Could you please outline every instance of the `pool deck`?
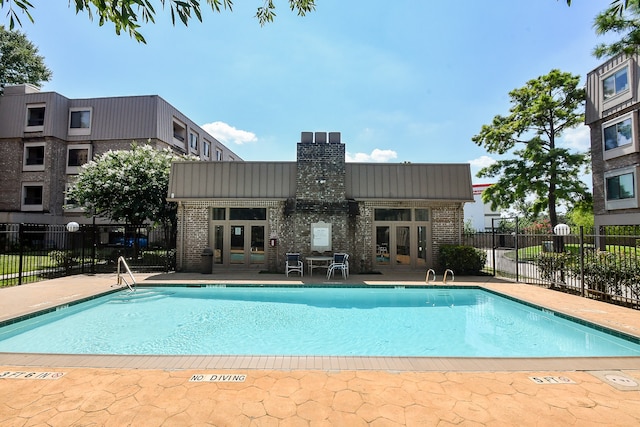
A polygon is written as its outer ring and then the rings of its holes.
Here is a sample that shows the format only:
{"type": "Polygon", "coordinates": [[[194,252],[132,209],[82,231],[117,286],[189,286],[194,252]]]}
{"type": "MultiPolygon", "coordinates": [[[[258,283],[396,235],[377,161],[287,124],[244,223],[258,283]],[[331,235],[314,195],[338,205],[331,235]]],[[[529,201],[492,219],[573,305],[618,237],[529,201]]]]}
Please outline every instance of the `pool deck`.
{"type": "MultiPolygon", "coordinates": [[[[389,426],[412,425],[640,425],[640,357],[515,359],[461,358],[230,356],[141,356],[49,355],[0,353],[0,426],[46,425],[57,426],[84,425],[206,426],[317,425],[370,425],[389,426]],[[230,374],[238,375],[237,382],[207,382],[230,374]],[[43,373],[63,373],[58,379],[34,379],[43,373]]],[[[640,338],[640,311],[616,306],[531,285],[516,284],[487,277],[463,277],[450,281],[448,285],[472,285],[482,287],[640,338]]],[[[116,282],[115,274],[71,277],[0,289],[0,322],[112,290],[116,282]]],[[[388,273],[381,275],[351,275],[349,279],[327,281],[320,275],[305,278],[245,271],[210,274],[135,274],[140,286],[159,284],[274,284],[425,285],[423,273],[388,273]]]]}

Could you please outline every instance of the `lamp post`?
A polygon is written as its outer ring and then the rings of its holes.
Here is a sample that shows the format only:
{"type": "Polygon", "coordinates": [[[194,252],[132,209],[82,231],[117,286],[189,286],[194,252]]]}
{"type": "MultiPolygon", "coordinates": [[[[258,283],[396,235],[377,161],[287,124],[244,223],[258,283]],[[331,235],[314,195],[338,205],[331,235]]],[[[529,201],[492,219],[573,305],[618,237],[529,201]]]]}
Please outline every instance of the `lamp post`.
{"type": "MultiPolygon", "coordinates": [[[[564,236],[570,235],[570,227],[567,225],[562,223],[556,225],[553,230],[558,237],[557,242],[557,249],[553,252],[560,253],[558,254],[564,253],[564,236]]],[[[560,265],[560,280],[563,284],[565,282],[564,271],[564,258],[561,258],[560,265]]]]}
{"type": "Polygon", "coordinates": [[[79,225],[76,221],[72,221],[68,223],[67,222],[66,228],[69,233],[71,233],[71,252],[70,256],[67,260],[67,274],[69,274],[70,273],[74,250],[74,238],[73,233],[77,232],[79,229],[79,225]]]}

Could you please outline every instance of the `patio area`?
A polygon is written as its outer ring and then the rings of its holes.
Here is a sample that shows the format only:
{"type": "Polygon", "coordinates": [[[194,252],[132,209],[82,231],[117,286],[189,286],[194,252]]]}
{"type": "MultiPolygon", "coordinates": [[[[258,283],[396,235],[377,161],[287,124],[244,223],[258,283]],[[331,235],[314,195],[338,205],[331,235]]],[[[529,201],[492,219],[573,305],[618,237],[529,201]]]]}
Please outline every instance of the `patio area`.
{"type": "MultiPolygon", "coordinates": [[[[633,425],[640,424],[640,358],[530,359],[292,357],[188,356],[75,356],[2,353],[0,359],[0,426],[43,425],[59,426],[80,425],[209,425],[213,426],[262,425],[384,425],[633,425]]],[[[640,336],[640,312],[534,286],[500,281],[489,277],[460,277],[448,285],[477,285],[635,336],[640,336]]],[[[92,276],[76,276],[9,288],[0,289],[0,321],[23,315],[111,290],[116,282],[115,274],[92,276]]],[[[327,282],[322,275],[298,277],[245,271],[208,274],[135,275],[140,285],[159,283],[196,283],[306,284],[327,282]]],[[[350,275],[348,279],[329,282],[368,285],[425,285],[424,275],[416,273],[391,273],[379,275],[350,275]]]]}

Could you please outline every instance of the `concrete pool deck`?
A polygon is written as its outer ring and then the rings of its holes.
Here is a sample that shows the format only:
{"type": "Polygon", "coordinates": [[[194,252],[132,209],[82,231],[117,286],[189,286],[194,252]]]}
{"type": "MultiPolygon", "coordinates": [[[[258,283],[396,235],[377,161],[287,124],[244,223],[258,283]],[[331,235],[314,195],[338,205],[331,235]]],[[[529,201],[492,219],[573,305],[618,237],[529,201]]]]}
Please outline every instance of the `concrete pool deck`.
{"type": "MultiPolygon", "coordinates": [[[[230,425],[421,425],[639,425],[640,418],[640,358],[501,359],[453,358],[395,358],[203,356],[152,356],[48,355],[0,353],[0,426],[43,425],[230,425]],[[230,374],[238,375],[242,382],[189,381],[230,374]],[[44,380],[32,378],[51,371],[63,375],[56,379],[44,380]],[[35,372],[31,376],[18,372],[35,372]]],[[[640,312],[534,286],[501,281],[488,277],[463,277],[447,285],[477,285],[634,336],[640,336],[640,312]]],[[[71,277],[0,289],[0,322],[112,290],[116,281],[115,274],[71,277]]],[[[139,285],[205,283],[295,284],[328,283],[321,275],[301,278],[244,271],[212,274],[135,274],[139,285]]],[[[379,275],[351,275],[347,281],[337,280],[329,282],[370,285],[424,285],[423,273],[393,273],[379,275]]]]}

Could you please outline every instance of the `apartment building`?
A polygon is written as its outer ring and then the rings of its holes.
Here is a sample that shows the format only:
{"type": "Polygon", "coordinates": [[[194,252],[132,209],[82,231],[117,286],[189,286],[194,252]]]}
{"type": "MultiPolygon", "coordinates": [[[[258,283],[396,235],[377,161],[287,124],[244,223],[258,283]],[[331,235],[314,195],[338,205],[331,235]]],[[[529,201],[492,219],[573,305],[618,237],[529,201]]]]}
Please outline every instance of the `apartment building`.
{"type": "Polygon", "coordinates": [[[595,226],[640,224],[640,211],[638,186],[640,175],[640,146],[638,134],[638,125],[640,106],[639,56],[620,55],[610,59],[588,74],[586,88],[587,98],[586,103],[585,122],[590,127],[595,226]]]}
{"type": "Polygon", "coordinates": [[[0,167],[3,173],[0,177],[0,223],[16,223],[65,224],[71,220],[81,223],[92,221],[79,210],[64,210],[66,192],[83,164],[109,150],[127,150],[133,141],[151,144],[159,149],[169,148],[178,153],[194,155],[209,161],[241,161],[242,159],[182,113],[159,96],[155,95],[77,99],[70,99],[56,92],[42,92],[32,86],[26,84],[5,87],[4,96],[0,96],[0,167]]]}

